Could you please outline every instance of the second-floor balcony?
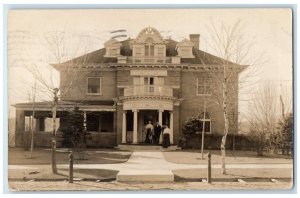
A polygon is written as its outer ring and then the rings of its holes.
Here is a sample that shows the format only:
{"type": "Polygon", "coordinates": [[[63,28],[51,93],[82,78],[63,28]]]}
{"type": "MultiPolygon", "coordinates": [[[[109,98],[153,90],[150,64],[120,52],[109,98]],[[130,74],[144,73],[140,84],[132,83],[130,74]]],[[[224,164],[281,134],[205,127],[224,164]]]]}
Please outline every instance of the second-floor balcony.
{"type": "Polygon", "coordinates": [[[163,57],[149,56],[147,56],[142,57],[127,57],[127,62],[130,63],[171,63],[171,57],[163,57]]]}
{"type": "Polygon", "coordinates": [[[128,87],[124,89],[124,96],[167,96],[172,97],[173,95],[173,89],[168,87],[163,86],[147,85],[141,85],[137,86],[134,86],[128,87]]]}

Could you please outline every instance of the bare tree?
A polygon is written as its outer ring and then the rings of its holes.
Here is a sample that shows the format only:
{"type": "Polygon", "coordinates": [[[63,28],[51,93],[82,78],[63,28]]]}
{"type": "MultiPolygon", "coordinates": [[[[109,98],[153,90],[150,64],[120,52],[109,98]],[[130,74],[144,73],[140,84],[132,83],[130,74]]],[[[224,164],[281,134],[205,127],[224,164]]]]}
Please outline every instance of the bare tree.
{"type": "MultiPolygon", "coordinates": [[[[67,47],[66,36],[66,31],[54,31],[44,35],[46,42],[46,46],[51,56],[54,60],[55,64],[61,64],[65,67],[64,74],[68,76],[68,81],[64,81],[64,89],[61,91],[53,81],[54,76],[53,72],[53,68],[49,68],[49,71],[47,77],[44,76],[39,67],[36,63],[25,64],[25,66],[30,73],[35,77],[39,84],[39,88],[38,90],[42,92],[50,98],[51,98],[52,110],[52,163],[52,172],[57,174],[56,149],[56,145],[57,123],[56,124],[58,106],[57,108],[60,97],[76,87],[80,87],[79,83],[87,74],[92,72],[93,69],[86,69],[85,65],[89,58],[89,55],[84,55],[81,62],[79,63],[72,61],[63,62],[66,58],[70,59],[74,58],[78,56],[76,49],[76,47],[74,51],[74,46],[67,47]],[[69,53],[69,55],[65,54],[69,53]]],[[[77,46],[78,48],[82,48],[83,44],[77,46]]],[[[88,46],[88,42],[86,45],[88,46]]],[[[82,53],[86,53],[86,51],[82,53]]]]}
{"type": "Polygon", "coordinates": [[[202,62],[202,66],[207,72],[211,80],[211,96],[209,96],[210,100],[214,102],[222,111],[224,120],[224,131],[220,146],[222,159],[222,173],[226,174],[225,160],[226,156],[225,150],[227,136],[228,134],[230,125],[239,122],[237,121],[238,115],[237,111],[238,103],[238,91],[243,85],[239,78],[239,74],[246,69],[249,71],[244,75],[244,79],[248,79],[255,71],[254,65],[257,65],[261,59],[262,54],[250,57],[250,52],[252,45],[252,40],[246,38],[242,31],[243,27],[240,21],[238,21],[231,26],[227,26],[222,23],[218,29],[212,21],[210,28],[208,27],[210,38],[208,41],[210,48],[216,56],[213,63],[207,64],[205,59],[209,59],[212,58],[198,55],[202,62]],[[250,64],[252,67],[249,67],[250,64]]]}
{"type": "Polygon", "coordinates": [[[249,101],[249,105],[248,120],[251,125],[250,136],[256,148],[258,155],[263,155],[263,151],[266,149],[270,149],[271,144],[275,143],[274,137],[278,138],[277,129],[279,114],[278,109],[277,111],[279,105],[278,101],[278,97],[276,89],[271,83],[263,85],[265,86],[260,87],[253,100],[249,101]]]}

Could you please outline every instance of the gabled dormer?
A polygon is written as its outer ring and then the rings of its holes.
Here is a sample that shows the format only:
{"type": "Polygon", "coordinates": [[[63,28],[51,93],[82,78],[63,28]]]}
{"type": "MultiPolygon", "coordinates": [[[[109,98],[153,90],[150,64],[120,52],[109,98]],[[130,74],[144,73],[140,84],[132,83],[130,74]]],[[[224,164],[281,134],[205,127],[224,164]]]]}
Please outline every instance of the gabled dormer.
{"type": "Polygon", "coordinates": [[[120,42],[115,39],[110,39],[110,40],[104,43],[104,47],[106,48],[106,52],[104,56],[105,57],[116,57],[120,56],[120,49],[122,45],[120,42]]]}
{"type": "Polygon", "coordinates": [[[157,30],[151,27],[147,27],[140,32],[136,38],[130,42],[130,46],[132,50],[132,56],[135,57],[166,57],[166,47],[167,41],[165,41],[157,30]]]}
{"type": "Polygon", "coordinates": [[[190,41],[188,39],[184,39],[176,45],[176,50],[178,54],[179,57],[184,58],[195,58],[195,55],[194,57],[193,52],[192,50],[194,46],[194,44],[190,41]]]}

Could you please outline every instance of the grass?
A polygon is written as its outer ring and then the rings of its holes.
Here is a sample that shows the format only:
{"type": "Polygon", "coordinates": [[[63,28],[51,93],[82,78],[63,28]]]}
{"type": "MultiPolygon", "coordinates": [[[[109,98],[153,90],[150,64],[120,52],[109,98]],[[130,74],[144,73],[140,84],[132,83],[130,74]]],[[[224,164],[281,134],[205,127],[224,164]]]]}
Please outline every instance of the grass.
{"type": "MultiPolygon", "coordinates": [[[[50,180],[68,180],[69,174],[69,170],[67,169],[59,169],[57,174],[52,173],[52,170],[48,169],[44,169],[30,170],[26,169],[28,170],[9,170],[8,175],[9,180],[41,180],[45,181],[50,180]]],[[[118,171],[111,170],[93,169],[74,169],[74,170],[73,174],[74,178],[81,178],[97,180],[114,179],[115,179],[118,172],[118,171]]]]}
{"type": "MultiPolygon", "coordinates": [[[[180,150],[182,151],[177,151],[175,152],[171,151],[163,152],[163,154],[166,160],[173,163],[186,164],[206,164],[207,162],[207,154],[209,151],[212,155],[211,160],[212,164],[220,164],[221,162],[220,150],[205,150],[204,153],[204,160],[201,159],[201,152],[198,150],[180,150]]],[[[261,156],[257,156],[256,152],[250,151],[239,150],[235,151],[228,150],[227,152],[226,150],[226,163],[282,163],[293,163],[293,158],[292,160],[290,156],[284,155],[277,155],[279,154],[261,156]]]]}
{"type": "MultiPolygon", "coordinates": [[[[118,151],[110,149],[91,149],[86,151],[85,160],[80,160],[75,152],[74,157],[74,164],[107,164],[122,163],[127,161],[131,157],[132,152],[128,151],[118,151]]],[[[29,151],[25,151],[21,148],[9,148],[8,153],[8,164],[11,165],[46,165],[51,164],[51,149],[44,149],[38,148],[34,150],[32,158],[29,151]]],[[[69,164],[69,155],[70,151],[66,149],[57,149],[56,155],[57,163],[60,164],[69,164]]]]}

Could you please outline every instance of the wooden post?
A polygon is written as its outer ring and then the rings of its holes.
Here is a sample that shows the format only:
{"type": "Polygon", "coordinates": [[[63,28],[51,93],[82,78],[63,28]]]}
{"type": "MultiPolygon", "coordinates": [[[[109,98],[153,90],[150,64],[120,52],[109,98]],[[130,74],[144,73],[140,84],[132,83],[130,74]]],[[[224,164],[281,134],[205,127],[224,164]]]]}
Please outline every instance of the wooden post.
{"type": "Polygon", "coordinates": [[[73,153],[72,151],[69,155],[69,183],[73,183],[73,153]]]}
{"type": "Polygon", "coordinates": [[[211,153],[208,153],[208,162],[207,177],[207,182],[210,183],[211,183],[211,153]]]}

